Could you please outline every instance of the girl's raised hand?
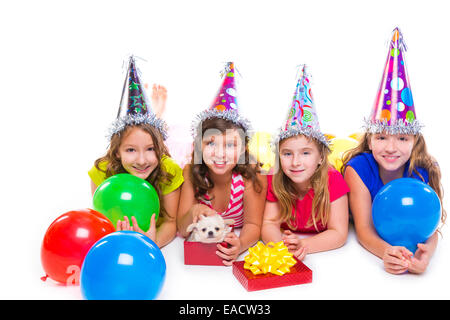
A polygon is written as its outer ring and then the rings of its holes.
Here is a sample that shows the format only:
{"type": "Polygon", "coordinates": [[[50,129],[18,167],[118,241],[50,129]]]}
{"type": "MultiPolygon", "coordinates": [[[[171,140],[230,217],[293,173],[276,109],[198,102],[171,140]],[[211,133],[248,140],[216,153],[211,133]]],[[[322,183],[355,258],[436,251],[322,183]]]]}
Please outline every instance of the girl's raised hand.
{"type": "Polygon", "coordinates": [[[216,253],[219,257],[223,259],[223,263],[227,266],[231,266],[238,256],[240,252],[240,248],[241,246],[239,238],[234,232],[230,232],[225,236],[224,241],[228,243],[230,247],[228,248],[225,247],[220,244],[217,244],[217,249],[216,253]]]}
{"type": "Polygon", "coordinates": [[[385,251],[382,258],[384,263],[384,267],[387,272],[394,274],[399,274],[403,273],[407,271],[411,264],[410,258],[412,254],[409,250],[404,247],[396,246],[389,246],[385,251]]]}

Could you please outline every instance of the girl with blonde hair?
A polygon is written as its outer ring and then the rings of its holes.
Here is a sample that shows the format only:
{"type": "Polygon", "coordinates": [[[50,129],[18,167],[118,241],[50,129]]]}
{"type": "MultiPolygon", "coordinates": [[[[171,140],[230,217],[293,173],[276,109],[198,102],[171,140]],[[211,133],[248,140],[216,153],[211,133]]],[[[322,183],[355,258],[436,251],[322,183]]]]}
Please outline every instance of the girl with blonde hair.
{"type": "MultiPolygon", "coordinates": [[[[383,240],[378,234],[374,227],[372,215],[372,203],[379,190],[386,184],[395,179],[406,177],[415,178],[429,184],[436,192],[442,202],[443,194],[440,169],[437,163],[427,150],[425,140],[421,132],[422,125],[417,121],[404,59],[405,44],[399,29],[394,29],[382,80],[371,116],[365,123],[366,131],[358,146],[344,155],[342,170],[346,181],[350,188],[349,199],[350,208],[355,226],[357,237],[362,246],[375,255],[382,259],[386,271],[393,274],[400,274],[408,271],[412,273],[423,273],[426,269],[435,250],[438,242],[438,230],[424,243],[418,243],[416,252],[412,252],[405,247],[392,245],[383,240]]],[[[445,222],[446,214],[444,209],[441,215],[441,222],[445,222]]]]}
{"type": "Polygon", "coordinates": [[[325,136],[321,133],[310,90],[310,81],[304,66],[298,82],[291,109],[285,126],[275,140],[277,146],[278,162],[279,169],[273,176],[267,175],[268,186],[262,230],[262,238],[264,242],[277,242],[282,240],[291,252],[301,261],[309,253],[331,250],[342,246],[346,242],[348,230],[348,209],[347,194],[349,190],[341,174],[330,165],[328,161],[329,149],[328,142],[325,136]],[[298,232],[315,234],[309,237],[299,237],[298,232]]]}

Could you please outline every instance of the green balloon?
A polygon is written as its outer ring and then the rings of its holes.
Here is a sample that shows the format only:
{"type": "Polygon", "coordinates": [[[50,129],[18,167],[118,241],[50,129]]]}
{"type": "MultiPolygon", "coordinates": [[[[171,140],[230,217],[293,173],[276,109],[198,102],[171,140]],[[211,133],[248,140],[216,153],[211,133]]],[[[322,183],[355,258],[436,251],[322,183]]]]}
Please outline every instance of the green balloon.
{"type": "Polygon", "coordinates": [[[124,216],[130,218],[130,222],[133,215],[136,219],[140,228],[144,231],[148,230],[150,226],[150,221],[152,214],[155,214],[155,222],[159,216],[160,206],[159,199],[156,191],[152,185],[145,180],[127,173],[122,173],[110,177],[100,184],[96,190],[93,197],[93,203],[94,209],[102,213],[111,220],[115,227],[118,220],[124,220],[124,216]]]}

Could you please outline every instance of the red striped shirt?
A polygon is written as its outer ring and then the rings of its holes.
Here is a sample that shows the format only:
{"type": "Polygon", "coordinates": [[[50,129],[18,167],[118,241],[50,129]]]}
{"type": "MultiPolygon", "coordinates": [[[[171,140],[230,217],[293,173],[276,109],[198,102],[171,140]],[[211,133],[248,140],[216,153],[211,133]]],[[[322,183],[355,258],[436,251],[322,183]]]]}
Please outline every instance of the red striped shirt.
{"type": "MultiPolygon", "coordinates": [[[[243,203],[244,187],[244,183],[242,175],[233,172],[232,177],[230,197],[230,201],[226,210],[222,213],[218,212],[224,219],[235,219],[234,227],[239,228],[243,226],[243,203]]],[[[205,194],[205,200],[201,199],[199,202],[213,209],[214,209],[211,204],[210,198],[208,194],[205,194]]]]}

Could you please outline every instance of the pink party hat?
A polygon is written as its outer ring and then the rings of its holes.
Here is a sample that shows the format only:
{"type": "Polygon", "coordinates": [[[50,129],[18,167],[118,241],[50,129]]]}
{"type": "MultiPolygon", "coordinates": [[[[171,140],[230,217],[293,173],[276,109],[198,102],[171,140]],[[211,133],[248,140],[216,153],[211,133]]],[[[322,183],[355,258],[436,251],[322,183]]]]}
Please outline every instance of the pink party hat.
{"type": "Polygon", "coordinates": [[[223,79],[222,83],[211,106],[206,110],[197,115],[192,125],[192,131],[193,135],[196,135],[196,131],[204,120],[212,118],[221,118],[232,122],[242,127],[246,131],[248,131],[250,127],[249,121],[240,115],[237,99],[236,82],[236,76],[234,64],[233,62],[227,62],[222,72],[221,72],[223,79]]]}
{"type": "Polygon", "coordinates": [[[370,118],[365,120],[365,128],[368,132],[375,133],[386,132],[390,134],[418,134],[422,126],[416,119],[416,114],[409,79],[407,72],[405,58],[406,46],[402,34],[397,27],[393,31],[389,46],[388,54],[384,69],[382,78],[370,118]]]}
{"type": "Polygon", "coordinates": [[[210,108],[210,109],[220,111],[233,110],[237,111],[237,98],[236,91],[235,70],[233,62],[228,62],[222,72],[223,80],[215,99],[210,108]]]}
{"type": "Polygon", "coordinates": [[[274,143],[278,143],[280,141],[289,137],[301,134],[314,138],[327,146],[329,145],[328,141],[324,134],[320,131],[320,127],[316,110],[311,90],[311,83],[310,79],[311,77],[307,71],[306,65],[302,65],[297,79],[297,83],[285,125],[284,125],[275,139],[274,143]]]}

